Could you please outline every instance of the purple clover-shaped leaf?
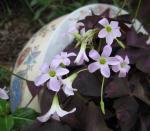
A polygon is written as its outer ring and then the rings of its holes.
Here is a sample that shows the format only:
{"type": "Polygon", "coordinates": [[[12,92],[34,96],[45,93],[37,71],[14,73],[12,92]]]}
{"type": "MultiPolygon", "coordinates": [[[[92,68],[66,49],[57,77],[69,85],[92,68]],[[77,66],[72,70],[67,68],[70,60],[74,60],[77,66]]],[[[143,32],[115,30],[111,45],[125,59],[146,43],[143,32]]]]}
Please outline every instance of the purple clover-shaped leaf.
{"type": "Polygon", "coordinates": [[[115,98],[123,96],[129,95],[130,91],[129,87],[129,83],[126,78],[120,78],[116,77],[115,79],[108,83],[108,84],[105,89],[105,91],[106,97],[113,98],[115,98]]]}
{"type": "Polygon", "coordinates": [[[137,102],[132,97],[126,96],[128,97],[121,97],[121,98],[116,100],[114,104],[114,107],[116,111],[116,115],[120,126],[122,131],[131,131],[131,130],[136,122],[138,113],[138,107],[139,107],[137,102]]]}

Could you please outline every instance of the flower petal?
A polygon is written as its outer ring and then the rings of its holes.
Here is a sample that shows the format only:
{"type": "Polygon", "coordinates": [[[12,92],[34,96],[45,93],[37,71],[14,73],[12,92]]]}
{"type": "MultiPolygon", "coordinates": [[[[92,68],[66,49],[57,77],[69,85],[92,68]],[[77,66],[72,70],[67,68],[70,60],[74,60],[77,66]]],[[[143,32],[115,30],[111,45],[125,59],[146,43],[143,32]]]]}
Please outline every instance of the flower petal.
{"type": "Polygon", "coordinates": [[[60,90],[61,82],[56,78],[58,77],[53,77],[53,79],[52,77],[48,83],[48,87],[49,89],[54,91],[57,92],[60,90]]]}
{"type": "Polygon", "coordinates": [[[59,56],[59,58],[62,57],[67,57],[67,52],[61,52],[59,56]]]}
{"type": "Polygon", "coordinates": [[[100,57],[99,53],[95,50],[94,49],[90,51],[89,54],[90,58],[91,58],[96,61],[98,61],[100,57]]]}
{"type": "Polygon", "coordinates": [[[45,114],[42,116],[36,118],[41,122],[45,122],[49,120],[51,116],[51,115],[55,113],[55,109],[51,107],[49,111],[45,114]]]}
{"type": "Polygon", "coordinates": [[[56,112],[50,117],[57,121],[60,121],[60,118],[56,112]]]}
{"type": "Polygon", "coordinates": [[[112,34],[110,32],[106,37],[106,42],[109,46],[110,45],[113,43],[114,38],[112,34]]]}
{"type": "Polygon", "coordinates": [[[115,57],[108,57],[107,59],[107,63],[110,65],[116,65],[120,63],[120,61],[115,57]]]}
{"type": "Polygon", "coordinates": [[[85,52],[84,52],[83,56],[85,61],[89,62],[89,58],[87,56],[85,52]]]}
{"type": "Polygon", "coordinates": [[[45,63],[46,64],[43,64],[40,68],[41,73],[47,73],[49,70],[49,65],[45,63]]]}
{"type": "Polygon", "coordinates": [[[112,21],[111,20],[110,25],[112,28],[117,28],[118,26],[118,22],[116,21],[112,21]]]}
{"type": "Polygon", "coordinates": [[[57,58],[54,58],[51,63],[51,69],[54,69],[58,67],[61,63],[62,62],[61,59],[57,58]]]}
{"type": "Polygon", "coordinates": [[[9,99],[9,97],[7,93],[4,89],[0,88],[0,98],[5,100],[9,99]]]}
{"type": "Polygon", "coordinates": [[[76,91],[78,90],[71,87],[72,86],[68,87],[67,85],[64,85],[62,88],[65,94],[68,96],[74,95],[74,91],[76,91]]]}
{"type": "Polygon", "coordinates": [[[68,114],[72,113],[76,111],[76,108],[74,108],[70,111],[67,112],[67,111],[61,109],[60,106],[57,108],[57,114],[61,117],[62,117],[68,114]]]}
{"type": "Polygon", "coordinates": [[[99,69],[100,69],[100,64],[97,62],[93,62],[95,63],[90,63],[92,64],[88,65],[88,69],[90,73],[92,73],[99,69]]]}
{"type": "Polygon", "coordinates": [[[118,55],[114,56],[120,61],[121,64],[123,62],[123,58],[120,56],[118,55]]]}
{"type": "Polygon", "coordinates": [[[106,45],[103,49],[103,51],[101,55],[101,56],[105,57],[109,57],[110,56],[112,51],[112,47],[108,45],[106,45]]]}
{"type": "Polygon", "coordinates": [[[126,77],[126,72],[122,71],[119,72],[119,77],[126,77]]]}
{"type": "Polygon", "coordinates": [[[67,57],[76,56],[76,54],[72,52],[70,53],[68,53],[67,57]]]}
{"type": "Polygon", "coordinates": [[[107,19],[106,18],[102,18],[104,19],[101,19],[98,23],[104,26],[104,27],[108,25],[109,25],[109,23],[107,19]]]}
{"type": "Polygon", "coordinates": [[[105,28],[99,31],[101,32],[98,33],[98,37],[101,38],[102,38],[106,37],[108,33],[105,28]]]}
{"type": "Polygon", "coordinates": [[[131,67],[128,65],[126,65],[125,68],[126,72],[128,73],[131,67]]]}
{"type": "Polygon", "coordinates": [[[119,70],[119,65],[114,65],[113,67],[112,65],[112,69],[114,72],[118,72],[119,70]]]}
{"type": "Polygon", "coordinates": [[[113,32],[113,36],[114,40],[116,37],[120,37],[121,35],[121,33],[119,29],[113,29],[112,34],[113,32]]]}
{"type": "Polygon", "coordinates": [[[40,86],[41,85],[49,79],[50,79],[50,78],[49,74],[44,74],[40,75],[40,76],[36,78],[34,82],[36,86],[40,86]]]}
{"type": "Polygon", "coordinates": [[[100,70],[102,75],[107,78],[111,77],[110,76],[110,70],[108,65],[103,65],[102,67],[101,65],[101,70],[100,70]]]}
{"type": "Polygon", "coordinates": [[[70,66],[70,59],[69,58],[65,58],[62,62],[63,64],[68,66],[69,64],[70,66]]]}
{"type": "Polygon", "coordinates": [[[129,60],[128,56],[125,56],[125,61],[124,59],[125,63],[129,64],[129,60]]]}
{"type": "Polygon", "coordinates": [[[57,68],[56,70],[56,74],[57,76],[61,76],[65,75],[69,73],[69,70],[65,68],[57,68]]]}

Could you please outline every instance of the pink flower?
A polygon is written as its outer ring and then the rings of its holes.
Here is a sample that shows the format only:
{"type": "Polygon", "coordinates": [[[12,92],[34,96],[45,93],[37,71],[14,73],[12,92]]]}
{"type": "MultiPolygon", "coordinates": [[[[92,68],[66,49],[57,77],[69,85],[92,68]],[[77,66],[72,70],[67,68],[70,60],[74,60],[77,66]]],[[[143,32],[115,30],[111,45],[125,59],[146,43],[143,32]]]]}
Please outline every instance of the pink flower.
{"type": "Polygon", "coordinates": [[[120,62],[119,61],[117,58],[113,57],[109,57],[111,54],[112,50],[111,46],[107,45],[106,45],[103,50],[102,54],[100,56],[99,53],[95,50],[94,49],[89,52],[89,56],[94,60],[97,62],[95,62],[90,64],[88,67],[89,72],[92,73],[99,69],[100,69],[101,74],[105,77],[108,78],[110,77],[110,70],[109,65],[116,65],[120,62]]]}
{"type": "Polygon", "coordinates": [[[81,65],[85,62],[83,61],[87,61],[88,63],[89,59],[86,54],[86,46],[87,44],[86,43],[82,43],[80,49],[80,50],[74,62],[75,63],[78,65],[81,65]]]}
{"type": "Polygon", "coordinates": [[[53,64],[56,68],[57,67],[61,64],[62,64],[66,66],[70,65],[70,59],[67,57],[76,56],[76,54],[72,52],[73,53],[61,52],[60,54],[56,55],[54,59],[52,61],[52,66],[53,64]]]}
{"type": "Polygon", "coordinates": [[[53,100],[50,110],[44,115],[37,118],[39,121],[44,122],[45,122],[52,117],[54,119],[59,121],[60,119],[60,117],[62,117],[68,114],[72,113],[76,111],[76,108],[74,108],[70,111],[68,111],[68,112],[62,109],[61,108],[59,104],[58,96],[56,94],[53,99],[53,100]]]}
{"type": "Polygon", "coordinates": [[[36,78],[35,83],[36,86],[39,86],[43,84],[47,81],[48,81],[47,86],[48,84],[48,88],[54,91],[58,92],[60,89],[61,83],[59,79],[61,77],[64,75],[68,74],[69,72],[69,70],[65,68],[57,67],[57,68],[54,66],[53,65],[49,66],[46,64],[45,64],[41,66],[41,75],[36,78]]]}
{"type": "Polygon", "coordinates": [[[118,26],[118,22],[116,21],[111,21],[109,25],[109,23],[107,19],[105,18],[103,18],[103,19],[99,21],[99,25],[100,24],[105,27],[99,32],[98,37],[101,38],[106,38],[106,42],[109,46],[110,45],[112,44],[114,39],[116,39],[116,38],[121,36],[120,27],[118,26]]]}
{"type": "Polygon", "coordinates": [[[122,57],[117,55],[116,57],[119,61],[119,64],[117,65],[112,66],[112,70],[115,72],[119,72],[119,77],[126,77],[126,74],[129,72],[130,68],[129,63],[129,59],[127,55],[123,61],[123,58],[122,57]]]}
{"type": "Polygon", "coordinates": [[[0,98],[5,100],[9,99],[9,97],[6,90],[5,91],[5,86],[4,89],[0,88],[0,98]]]}

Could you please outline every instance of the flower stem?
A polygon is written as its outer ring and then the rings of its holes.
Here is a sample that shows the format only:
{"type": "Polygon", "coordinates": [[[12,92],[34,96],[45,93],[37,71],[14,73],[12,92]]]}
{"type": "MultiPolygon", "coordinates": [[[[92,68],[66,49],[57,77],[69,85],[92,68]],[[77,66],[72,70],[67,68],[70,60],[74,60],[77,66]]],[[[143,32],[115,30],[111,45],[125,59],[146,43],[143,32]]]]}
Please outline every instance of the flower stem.
{"type": "Polygon", "coordinates": [[[118,39],[116,37],[116,40],[119,46],[120,46],[124,49],[125,49],[125,45],[118,39]]]}
{"type": "Polygon", "coordinates": [[[79,74],[81,72],[88,70],[89,69],[85,68],[80,70],[76,73],[79,74]]]}
{"type": "Polygon", "coordinates": [[[102,113],[105,114],[105,107],[103,99],[103,91],[105,78],[103,77],[102,81],[101,90],[101,96],[100,105],[102,113]]]}
{"type": "Polygon", "coordinates": [[[135,23],[135,21],[137,17],[140,7],[141,3],[141,0],[139,0],[137,8],[135,14],[133,23],[135,23]]]}
{"type": "Polygon", "coordinates": [[[0,67],[1,68],[7,71],[8,73],[13,75],[23,80],[28,81],[28,80],[14,73],[5,67],[4,68],[1,64],[0,67]]]}

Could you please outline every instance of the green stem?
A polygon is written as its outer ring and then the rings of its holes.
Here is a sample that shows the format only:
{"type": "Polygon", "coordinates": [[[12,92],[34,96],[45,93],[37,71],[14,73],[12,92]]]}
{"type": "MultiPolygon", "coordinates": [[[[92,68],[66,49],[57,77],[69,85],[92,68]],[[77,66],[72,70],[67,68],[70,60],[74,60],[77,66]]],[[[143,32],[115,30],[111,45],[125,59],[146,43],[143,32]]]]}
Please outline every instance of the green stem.
{"type": "Polygon", "coordinates": [[[102,81],[101,92],[101,98],[100,103],[101,109],[103,114],[105,114],[105,107],[103,99],[103,95],[104,85],[105,78],[103,77],[102,81]]]}
{"type": "Polygon", "coordinates": [[[139,0],[137,8],[135,14],[133,23],[135,23],[135,21],[138,15],[141,3],[141,0],[139,0]]]}
{"type": "Polygon", "coordinates": [[[76,73],[78,74],[89,69],[85,68],[80,70],[76,73]]]}
{"type": "Polygon", "coordinates": [[[118,39],[116,37],[116,40],[119,46],[120,46],[124,49],[125,49],[125,45],[118,39]]]}
{"type": "Polygon", "coordinates": [[[13,75],[23,80],[28,81],[28,80],[14,73],[5,67],[4,68],[1,64],[0,67],[1,68],[7,71],[8,73],[13,75]]]}

